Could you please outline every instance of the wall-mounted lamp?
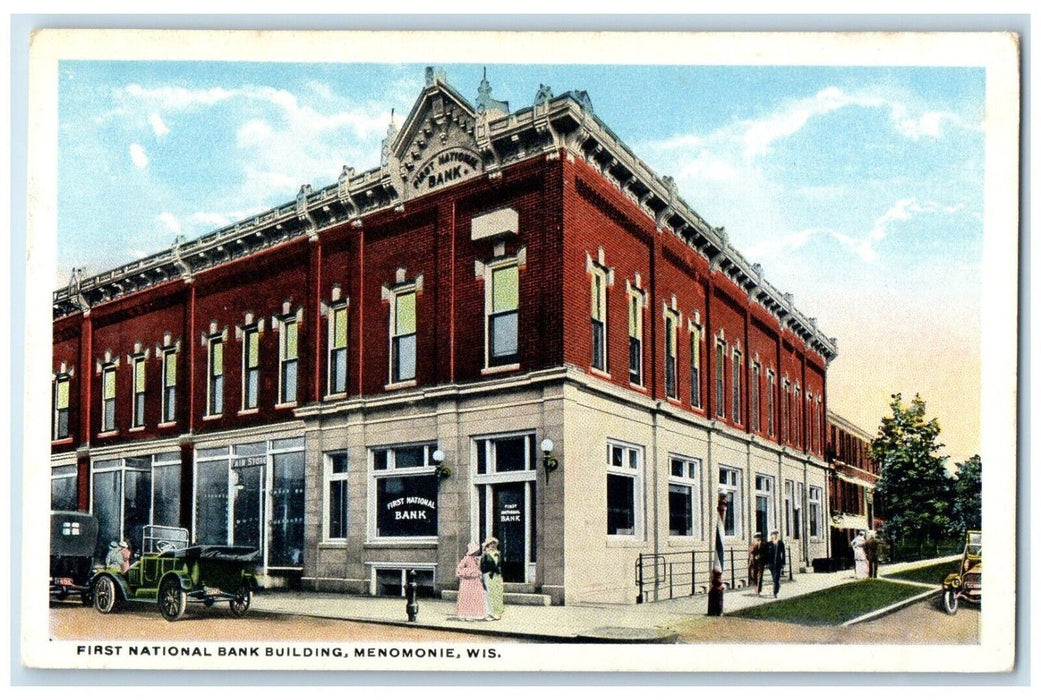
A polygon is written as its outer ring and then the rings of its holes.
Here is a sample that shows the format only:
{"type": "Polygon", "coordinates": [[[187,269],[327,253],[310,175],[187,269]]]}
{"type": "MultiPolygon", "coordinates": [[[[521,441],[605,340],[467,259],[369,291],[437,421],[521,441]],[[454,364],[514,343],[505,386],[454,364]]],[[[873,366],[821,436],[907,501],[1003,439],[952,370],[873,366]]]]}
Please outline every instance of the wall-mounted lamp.
{"type": "Polygon", "coordinates": [[[438,479],[438,483],[450,477],[452,472],[450,468],[443,465],[445,458],[445,452],[439,447],[432,453],[431,457],[435,465],[435,474],[438,479]]]}
{"type": "Polygon", "coordinates": [[[543,465],[547,483],[548,483],[549,475],[552,471],[556,470],[559,465],[558,460],[551,454],[554,448],[554,442],[548,437],[541,440],[540,447],[543,453],[543,465]]]}

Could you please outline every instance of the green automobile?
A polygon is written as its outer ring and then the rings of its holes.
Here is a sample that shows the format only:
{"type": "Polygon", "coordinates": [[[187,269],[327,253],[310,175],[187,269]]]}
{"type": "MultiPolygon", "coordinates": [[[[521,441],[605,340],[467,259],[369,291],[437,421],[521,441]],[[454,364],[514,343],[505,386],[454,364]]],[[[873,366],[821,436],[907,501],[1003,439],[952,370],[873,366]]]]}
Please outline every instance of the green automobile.
{"type": "Polygon", "coordinates": [[[112,612],[123,602],[155,603],[166,620],[175,621],[181,618],[189,602],[201,603],[210,608],[219,601],[228,601],[232,615],[242,618],[250,609],[253,592],[259,588],[254,570],[260,553],[249,547],[206,545],[188,545],[188,530],[177,528],[146,528],[143,540],[142,555],[125,570],[114,562],[96,570],[91,582],[95,610],[104,614],[112,612]]]}
{"type": "Polygon", "coordinates": [[[980,604],[982,593],[982,535],[980,531],[967,531],[965,548],[958,572],[949,574],[943,582],[943,597],[942,602],[946,612],[953,615],[957,612],[959,601],[965,601],[976,605],[980,604]]]}

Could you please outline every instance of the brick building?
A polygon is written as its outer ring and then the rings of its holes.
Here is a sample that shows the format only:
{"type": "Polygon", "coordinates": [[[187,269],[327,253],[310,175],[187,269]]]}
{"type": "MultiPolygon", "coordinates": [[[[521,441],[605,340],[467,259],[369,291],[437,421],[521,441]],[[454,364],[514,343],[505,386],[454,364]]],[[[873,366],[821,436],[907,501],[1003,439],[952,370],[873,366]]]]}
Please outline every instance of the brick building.
{"type": "Polygon", "coordinates": [[[852,565],[853,554],[850,542],[859,530],[874,532],[881,523],[874,499],[874,492],[878,477],[877,467],[870,457],[871,435],[844,418],[828,410],[827,415],[828,444],[827,456],[830,467],[828,487],[832,557],[847,565],[852,565]]]}
{"type": "Polygon", "coordinates": [[[826,369],[837,347],[801,312],[680,197],[671,179],[654,174],[598,119],[584,91],[554,95],[543,86],[531,105],[513,112],[481,82],[476,108],[432,70],[402,128],[388,131],[379,168],[359,173],[345,166],[338,182],[316,190],[305,184],[293,202],[90,279],[77,278],[54,295],[52,505],[93,511],[101,521],[103,542],[125,536],[138,542],[143,524],[188,526],[195,541],[258,546],[267,584],[397,595],[407,569],[416,569],[425,594],[455,588],[454,567],[469,542],[495,534],[502,542],[509,589],[563,602],[636,600],[633,566],[638,554],[707,549],[717,489],[727,494],[726,537],[743,548],[754,532],[782,529],[798,567],[829,555],[825,519],[826,369]]]}

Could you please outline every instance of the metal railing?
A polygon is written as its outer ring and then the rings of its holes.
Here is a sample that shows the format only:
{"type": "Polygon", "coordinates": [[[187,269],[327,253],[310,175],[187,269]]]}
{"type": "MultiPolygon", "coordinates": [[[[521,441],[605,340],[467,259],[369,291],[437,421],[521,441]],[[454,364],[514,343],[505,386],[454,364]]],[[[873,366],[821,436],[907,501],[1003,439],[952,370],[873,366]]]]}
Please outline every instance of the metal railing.
{"type": "MultiPolygon", "coordinates": [[[[638,590],[637,603],[641,603],[697,595],[707,590],[709,585],[712,559],[712,550],[707,548],[699,550],[690,550],[653,554],[639,554],[635,563],[635,580],[638,590]]],[[[747,568],[748,550],[744,547],[730,547],[725,550],[723,578],[727,587],[731,589],[739,588],[738,584],[749,585],[747,568]]],[[[789,581],[793,579],[791,548],[786,544],[786,565],[783,574],[789,581]]],[[[764,585],[769,584],[769,574],[765,572],[764,585]]]]}

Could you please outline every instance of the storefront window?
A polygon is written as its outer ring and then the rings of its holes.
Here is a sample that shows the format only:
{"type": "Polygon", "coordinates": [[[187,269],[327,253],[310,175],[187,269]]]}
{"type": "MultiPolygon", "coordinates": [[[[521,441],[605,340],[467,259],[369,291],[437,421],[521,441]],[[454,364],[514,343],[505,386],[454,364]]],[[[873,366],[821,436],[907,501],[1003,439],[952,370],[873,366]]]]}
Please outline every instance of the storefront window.
{"type": "Polygon", "coordinates": [[[369,533],[377,538],[436,538],[438,513],[437,504],[438,485],[432,455],[437,448],[435,444],[381,448],[372,451],[373,504],[375,512],[375,531],[369,533]]]}
{"type": "Polygon", "coordinates": [[[99,541],[97,554],[102,557],[111,542],[127,539],[135,550],[141,549],[144,525],[178,525],[180,504],[180,455],[176,452],[160,454],[96,461],[93,466],[91,501],[91,512],[99,519],[99,541]]]}
{"type": "Polygon", "coordinates": [[[272,511],[268,563],[272,567],[282,566],[297,567],[302,566],[304,534],[304,451],[272,455],[272,479],[271,502],[272,511]]]}
{"type": "Polygon", "coordinates": [[[77,469],[75,464],[53,468],[51,472],[51,510],[78,510],[77,469]]]}

